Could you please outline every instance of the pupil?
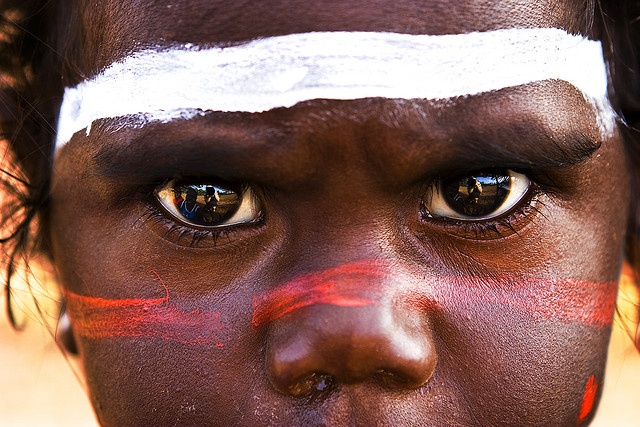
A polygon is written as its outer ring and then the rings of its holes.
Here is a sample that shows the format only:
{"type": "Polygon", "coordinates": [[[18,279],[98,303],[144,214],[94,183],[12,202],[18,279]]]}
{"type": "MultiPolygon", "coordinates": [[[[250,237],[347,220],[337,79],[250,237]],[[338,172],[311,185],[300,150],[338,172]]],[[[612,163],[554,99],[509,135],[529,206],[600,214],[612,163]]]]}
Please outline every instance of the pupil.
{"type": "Polygon", "coordinates": [[[232,217],[240,205],[240,192],[232,189],[211,185],[202,185],[188,184],[173,187],[173,203],[185,220],[198,225],[208,226],[217,225],[232,217]]]}
{"type": "Polygon", "coordinates": [[[482,217],[490,215],[504,203],[510,191],[511,181],[508,171],[497,171],[495,172],[460,176],[444,182],[444,197],[450,208],[461,214],[473,217],[482,217]]]}

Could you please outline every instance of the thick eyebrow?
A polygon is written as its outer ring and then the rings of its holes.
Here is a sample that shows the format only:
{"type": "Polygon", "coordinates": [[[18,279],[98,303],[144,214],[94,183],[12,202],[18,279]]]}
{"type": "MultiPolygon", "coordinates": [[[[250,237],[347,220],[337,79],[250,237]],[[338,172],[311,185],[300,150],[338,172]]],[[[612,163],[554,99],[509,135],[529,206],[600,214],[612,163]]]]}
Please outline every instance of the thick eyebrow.
{"type": "Polygon", "coordinates": [[[597,124],[595,108],[572,86],[565,82],[551,81],[433,104],[425,101],[388,100],[314,101],[293,108],[261,113],[213,113],[190,120],[151,124],[137,129],[127,125],[117,132],[118,120],[109,119],[94,127],[89,141],[82,137],[75,138],[65,149],[86,149],[88,144],[92,149],[94,173],[105,178],[126,178],[132,182],[181,176],[208,176],[231,180],[256,181],[277,186],[292,180],[303,180],[320,149],[313,135],[328,135],[333,126],[349,125],[373,135],[364,151],[377,153],[366,157],[376,168],[390,174],[418,180],[420,176],[406,177],[409,171],[425,175],[493,167],[540,168],[576,164],[590,157],[602,145],[603,137],[597,124]]]}
{"type": "MultiPolygon", "coordinates": [[[[607,136],[603,131],[598,106],[587,101],[579,90],[565,81],[549,80],[493,92],[446,103],[439,111],[436,128],[454,142],[452,151],[456,157],[459,150],[468,153],[466,157],[476,157],[478,163],[485,163],[488,168],[506,163],[513,167],[548,167],[569,165],[581,162],[590,156],[600,147],[607,136]]],[[[434,126],[429,122],[421,121],[428,126],[434,126]]],[[[421,130],[426,133],[428,127],[421,130]]]]}
{"type": "MultiPolygon", "coordinates": [[[[72,88],[66,88],[59,118],[56,146],[60,147],[69,141],[74,133],[86,128],[88,134],[94,120],[136,114],[141,122],[167,121],[198,116],[204,111],[241,112],[262,112],[314,99],[359,99],[376,97],[435,100],[476,94],[548,79],[559,79],[571,83],[595,103],[607,105],[607,75],[600,42],[585,39],[554,28],[515,28],[487,32],[449,35],[418,35],[366,32],[322,32],[271,37],[235,46],[202,49],[193,47],[147,49],[127,56],[92,78],[72,88]]],[[[611,117],[603,115],[603,123],[611,117]]]]}

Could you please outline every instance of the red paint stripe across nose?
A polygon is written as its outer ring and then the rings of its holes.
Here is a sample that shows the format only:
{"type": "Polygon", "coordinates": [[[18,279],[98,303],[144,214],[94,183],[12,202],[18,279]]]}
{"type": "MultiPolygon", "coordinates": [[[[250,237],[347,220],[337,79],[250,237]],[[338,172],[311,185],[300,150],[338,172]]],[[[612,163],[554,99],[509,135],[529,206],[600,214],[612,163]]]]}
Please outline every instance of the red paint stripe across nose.
{"type": "Polygon", "coordinates": [[[365,260],[339,266],[322,271],[302,275],[266,293],[254,297],[253,301],[254,311],[252,319],[253,326],[257,328],[273,321],[293,311],[306,307],[319,304],[328,304],[337,306],[348,307],[364,306],[372,304],[374,301],[363,295],[371,292],[372,283],[378,283],[384,272],[382,268],[384,262],[380,260],[365,260]]]}

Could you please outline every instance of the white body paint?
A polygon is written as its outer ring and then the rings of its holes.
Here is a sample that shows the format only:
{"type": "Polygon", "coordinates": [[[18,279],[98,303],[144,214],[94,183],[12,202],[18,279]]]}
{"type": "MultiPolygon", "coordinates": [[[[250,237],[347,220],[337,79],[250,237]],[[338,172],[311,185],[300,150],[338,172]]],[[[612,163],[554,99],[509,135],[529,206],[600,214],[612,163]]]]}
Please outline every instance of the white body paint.
{"type": "Polygon", "coordinates": [[[366,32],[325,32],[289,35],[262,39],[231,47],[202,49],[186,46],[137,52],[113,64],[91,79],[65,90],[58,123],[57,148],[69,141],[75,132],[86,129],[89,134],[91,123],[97,119],[131,116],[136,124],[186,119],[212,111],[257,113],[280,107],[290,107],[300,102],[315,99],[349,100],[376,97],[434,100],[478,94],[537,81],[555,79],[567,81],[583,92],[586,98],[596,106],[603,133],[612,131],[615,119],[607,98],[607,73],[600,42],[588,40],[557,29],[509,29],[487,32],[437,36],[366,32]]]}

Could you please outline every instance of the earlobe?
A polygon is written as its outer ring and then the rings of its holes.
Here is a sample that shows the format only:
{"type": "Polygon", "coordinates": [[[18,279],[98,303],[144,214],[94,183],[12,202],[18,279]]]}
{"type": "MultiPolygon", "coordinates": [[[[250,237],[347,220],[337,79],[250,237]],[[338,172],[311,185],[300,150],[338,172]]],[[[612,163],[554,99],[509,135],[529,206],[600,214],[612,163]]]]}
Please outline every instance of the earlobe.
{"type": "Polygon", "coordinates": [[[73,331],[72,325],[70,320],[65,310],[63,309],[59,318],[55,334],[55,338],[58,345],[62,347],[67,353],[74,355],[78,355],[78,350],[73,331]]]}

